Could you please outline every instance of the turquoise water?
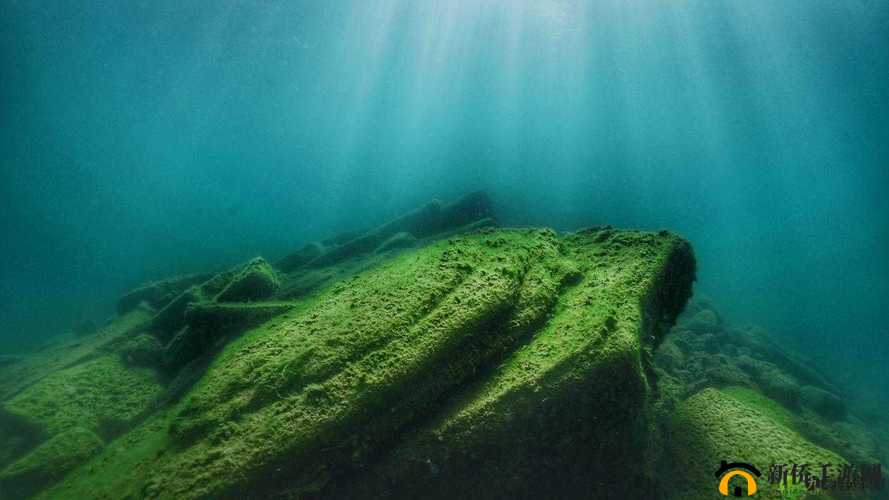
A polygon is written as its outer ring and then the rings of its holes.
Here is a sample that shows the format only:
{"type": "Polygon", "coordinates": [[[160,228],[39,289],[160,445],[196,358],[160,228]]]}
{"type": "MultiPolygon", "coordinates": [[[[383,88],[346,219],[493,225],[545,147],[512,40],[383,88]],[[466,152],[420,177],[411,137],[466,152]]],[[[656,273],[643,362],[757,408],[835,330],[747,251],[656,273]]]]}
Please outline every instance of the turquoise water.
{"type": "Polygon", "coordinates": [[[345,230],[371,227],[433,198],[450,199],[469,190],[487,190],[506,226],[540,225],[566,230],[597,224],[679,231],[694,244],[700,265],[698,293],[709,296],[734,322],[759,324],[868,398],[888,400],[889,200],[889,5],[884,1],[702,1],[600,2],[476,0],[437,2],[379,1],[61,2],[5,0],[0,21],[0,210],[4,237],[0,252],[0,353],[18,353],[87,319],[100,324],[112,311],[115,298],[140,282],[184,272],[215,269],[259,255],[281,256],[304,243],[345,230]]]}

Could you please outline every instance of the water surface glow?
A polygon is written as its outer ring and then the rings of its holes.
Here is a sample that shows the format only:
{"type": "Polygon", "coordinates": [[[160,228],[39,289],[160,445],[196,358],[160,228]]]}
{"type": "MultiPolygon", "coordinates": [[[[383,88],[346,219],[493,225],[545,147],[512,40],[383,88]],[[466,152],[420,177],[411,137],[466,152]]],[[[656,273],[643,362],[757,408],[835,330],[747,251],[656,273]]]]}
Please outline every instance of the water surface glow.
{"type": "Polygon", "coordinates": [[[889,121],[889,6],[886,2],[646,1],[365,1],[81,2],[74,6],[39,0],[8,2],[2,24],[2,206],[6,233],[13,234],[2,261],[3,343],[18,351],[36,338],[65,328],[81,315],[100,317],[109,311],[110,298],[142,280],[233,263],[258,254],[277,256],[305,241],[346,229],[370,226],[432,197],[447,198],[478,188],[489,190],[508,225],[548,225],[565,230],[599,223],[679,231],[693,241],[702,264],[699,288],[739,321],[760,322],[853,380],[889,382],[883,363],[889,354],[885,323],[889,238],[889,121]]]}

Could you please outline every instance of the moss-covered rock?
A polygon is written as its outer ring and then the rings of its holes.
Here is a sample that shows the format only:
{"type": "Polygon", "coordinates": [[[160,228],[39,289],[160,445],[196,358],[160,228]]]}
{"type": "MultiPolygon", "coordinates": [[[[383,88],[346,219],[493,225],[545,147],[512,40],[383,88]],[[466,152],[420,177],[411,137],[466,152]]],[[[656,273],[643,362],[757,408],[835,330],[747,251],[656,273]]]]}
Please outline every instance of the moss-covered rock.
{"type": "Polygon", "coordinates": [[[163,355],[165,368],[177,369],[205,353],[218,342],[226,340],[229,335],[237,334],[259,325],[272,318],[284,313],[293,307],[293,303],[260,302],[256,303],[193,303],[188,306],[185,314],[187,326],[180,330],[168,344],[163,355]]]}
{"type": "Polygon", "coordinates": [[[648,384],[641,347],[650,339],[661,336],[679,312],[672,297],[687,297],[693,266],[686,249],[667,241],[663,247],[636,246],[648,236],[621,234],[618,243],[597,247],[598,231],[568,237],[567,258],[558,265],[535,267],[525,279],[528,304],[536,304],[515,325],[540,325],[538,331],[477,384],[455,395],[429,423],[404,437],[380,462],[357,478],[330,483],[323,496],[347,498],[453,498],[473,492],[488,498],[585,497],[598,491],[616,498],[645,496],[651,486],[646,471],[637,466],[645,460],[645,413],[648,384]],[[667,296],[672,304],[658,303],[667,296]],[[607,480],[621,474],[621,481],[607,480]]]}
{"type": "Polygon", "coordinates": [[[140,346],[153,339],[146,336],[104,342],[101,348],[93,351],[93,357],[77,360],[70,366],[53,371],[0,403],[0,467],[7,466],[0,475],[0,498],[22,498],[49,486],[99,451],[105,440],[111,439],[127,431],[151,410],[153,402],[162,391],[154,370],[131,366],[141,364],[131,357],[144,350],[140,346]]]}
{"type": "Polygon", "coordinates": [[[117,308],[118,314],[124,314],[133,310],[143,302],[154,309],[159,309],[167,304],[189,287],[197,285],[204,282],[213,276],[206,274],[191,274],[152,282],[141,286],[123,295],[118,301],[117,308]]]}
{"type": "Polygon", "coordinates": [[[0,471],[0,498],[25,498],[59,480],[69,471],[81,465],[100,451],[103,445],[102,441],[94,432],[78,427],[72,427],[46,441],[22,458],[0,471]]]}
{"type": "Polygon", "coordinates": [[[1,404],[5,411],[22,419],[41,429],[46,435],[53,436],[76,427],[82,427],[106,437],[117,435],[147,410],[151,402],[162,390],[152,370],[126,367],[118,356],[109,354],[53,373],[1,404]]]}
{"type": "Polygon", "coordinates": [[[849,422],[837,422],[826,419],[805,409],[801,414],[793,416],[792,427],[808,440],[820,446],[834,451],[846,458],[852,463],[858,464],[881,463],[880,450],[873,436],[862,425],[849,422]]]}
{"type": "Polygon", "coordinates": [[[118,351],[123,361],[129,365],[138,366],[157,367],[160,363],[164,353],[164,348],[160,341],[153,335],[142,333],[131,338],[122,343],[118,351]]]}
{"type": "MultiPolygon", "coordinates": [[[[722,461],[751,463],[764,475],[757,481],[763,497],[774,493],[775,486],[768,483],[767,472],[772,464],[820,464],[830,464],[837,466],[848,462],[833,452],[812,444],[792,428],[792,415],[780,405],[750,390],[723,391],[710,388],[700,392],[681,404],[677,411],[671,432],[673,439],[671,449],[674,467],[671,476],[672,498],[679,499],[725,498],[717,492],[714,474],[722,461]]],[[[784,498],[803,498],[804,486],[798,485],[783,491],[784,498]]]]}
{"type": "Polygon", "coordinates": [[[675,342],[665,341],[658,349],[656,355],[656,363],[671,371],[681,369],[685,363],[686,359],[684,352],[681,350],[675,342]]]}
{"type": "Polygon", "coordinates": [[[266,261],[260,257],[252,260],[245,265],[242,270],[235,275],[226,286],[214,299],[218,302],[251,302],[270,298],[280,286],[276,273],[266,261]]]}
{"type": "Polygon", "coordinates": [[[62,336],[35,353],[30,354],[18,362],[0,369],[0,402],[12,397],[48,376],[86,361],[115,352],[137,332],[147,327],[151,323],[152,313],[149,309],[138,308],[116,318],[93,334],[85,337],[62,336]]]}
{"type": "MultiPolygon", "coordinates": [[[[662,399],[655,402],[655,409],[663,409],[657,417],[662,421],[672,421],[667,408],[706,388],[720,388],[721,393],[734,399],[745,407],[759,411],[812,444],[836,454],[856,464],[880,463],[880,451],[878,433],[862,424],[851,410],[832,388],[836,385],[819,373],[812,363],[772,341],[765,330],[755,327],[738,328],[719,321],[701,321],[701,314],[718,317],[712,304],[695,300],[656,352],[656,368],[662,375],[660,387],[662,399]]],[[[672,450],[685,444],[671,441],[676,432],[669,426],[662,426],[664,438],[662,447],[672,450]]],[[[669,460],[663,470],[672,470],[669,460]]],[[[725,457],[730,461],[741,457],[725,457]]]]}
{"type": "Polygon", "coordinates": [[[467,231],[496,224],[492,204],[484,192],[476,192],[464,196],[449,204],[434,200],[421,207],[371,230],[326,249],[324,253],[306,264],[315,268],[335,265],[344,261],[370,253],[398,234],[405,233],[417,239],[440,237],[452,232],[467,231]]]}
{"type": "MultiPolygon", "coordinates": [[[[228,344],[184,399],[119,439],[128,446],[113,445],[44,496],[195,498],[280,494],[301,497],[315,493],[348,494],[336,487],[345,476],[365,491],[389,491],[388,477],[404,478],[404,495],[450,491],[472,494],[472,476],[503,485],[503,492],[542,491],[544,483],[568,492],[603,480],[612,469],[638,460],[642,448],[627,445],[644,438],[645,407],[653,371],[646,353],[673,321],[690,294],[695,266],[689,245],[674,235],[613,231],[603,238],[598,230],[560,237],[548,230],[482,231],[398,254],[323,290],[228,344]],[[477,474],[452,483],[459,469],[474,467],[477,474]]],[[[479,207],[467,202],[452,210],[475,214],[479,207]]]]}
{"type": "Polygon", "coordinates": [[[11,414],[0,406],[0,470],[41,443],[46,437],[39,426],[19,416],[11,414]]]}
{"type": "Polygon", "coordinates": [[[188,311],[194,304],[209,304],[217,302],[248,302],[268,299],[277,291],[280,285],[277,274],[263,258],[256,258],[239,267],[219,273],[198,285],[191,286],[162,307],[153,318],[150,330],[164,341],[168,341],[189,324],[188,311]]]}

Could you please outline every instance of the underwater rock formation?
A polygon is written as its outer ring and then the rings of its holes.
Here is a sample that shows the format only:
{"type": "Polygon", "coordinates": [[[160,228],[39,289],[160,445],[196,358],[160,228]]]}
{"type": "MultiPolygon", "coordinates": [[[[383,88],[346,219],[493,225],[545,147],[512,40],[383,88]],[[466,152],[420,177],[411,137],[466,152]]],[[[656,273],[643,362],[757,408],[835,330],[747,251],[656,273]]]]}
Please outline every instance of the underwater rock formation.
{"type": "MultiPolygon", "coordinates": [[[[237,495],[257,486],[249,479],[261,477],[264,484],[280,481],[284,490],[296,493],[327,487],[330,479],[365,464],[409,424],[452,414],[462,417],[454,424],[455,440],[439,447],[439,456],[462,450],[466,455],[483,454],[485,439],[513,434],[507,423],[549,421],[550,437],[572,438],[585,429],[593,446],[587,464],[603,457],[602,438],[623,446],[642,419],[647,385],[641,351],[646,338],[661,335],[690,292],[694,264],[687,244],[671,235],[621,232],[605,243],[595,244],[596,231],[559,238],[550,231],[494,231],[437,243],[420,251],[409,253],[329,289],[304,307],[252,331],[222,352],[170,419],[170,436],[178,445],[146,487],[152,496],[237,495]],[[483,422],[490,424],[478,437],[466,433],[483,422]],[[456,398],[452,409],[437,409],[444,398],[456,398]],[[487,373],[478,389],[467,389],[483,373],[487,373]],[[623,438],[614,439],[614,429],[624,429],[623,438]],[[601,421],[593,427],[584,418],[601,421]]],[[[512,472],[535,469],[532,450],[542,451],[549,442],[542,433],[511,453],[529,460],[512,472]]],[[[491,481],[500,474],[491,469],[491,481]]],[[[418,486],[424,478],[412,477],[418,486]]]]}
{"type": "Polygon", "coordinates": [[[349,233],[310,245],[272,264],[260,258],[215,274],[173,278],[144,286],[120,299],[120,316],[91,335],[64,339],[0,370],[0,497],[77,498],[457,498],[705,498],[712,490],[712,472],[721,459],[747,459],[766,469],[772,459],[792,460],[877,461],[880,449],[839,395],[843,392],[797,356],[769,341],[759,329],[734,329],[707,303],[696,299],[673,327],[690,296],[696,265],[690,244],[669,232],[650,233],[599,227],[561,236],[547,229],[497,229],[488,198],[477,193],[447,205],[434,202],[374,230],[349,233]]]}
{"type": "MultiPolygon", "coordinates": [[[[673,441],[671,452],[677,473],[673,475],[675,499],[710,498],[716,496],[713,477],[713,472],[721,461],[741,457],[765,474],[772,464],[808,464],[812,467],[820,467],[811,464],[842,464],[848,462],[838,455],[811,443],[797,433],[788,423],[789,416],[779,406],[749,389],[726,391],[709,388],[694,395],[680,405],[671,429],[673,441]]],[[[800,498],[805,496],[805,485],[800,483],[792,486],[783,492],[782,498],[800,498]]],[[[758,482],[763,495],[768,497],[773,489],[778,489],[763,479],[758,482]]]]}
{"type": "Polygon", "coordinates": [[[98,453],[104,445],[102,441],[94,432],[78,427],[74,427],[53,436],[38,446],[26,456],[0,472],[0,492],[7,498],[22,498],[32,495],[46,484],[51,484],[98,453]]]}
{"type": "Polygon", "coordinates": [[[304,266],[317,267],[331,266],[346,260],[376,251],[380,252],[390,248],[413,246],[410,240],[438,237],[467,232],[484,227],[492,227],[497,225],[491,201],[484,192],[476,192],[464,196],[449,204],[443,204],[439,201],[435,200],[412,212],[364,233],[347,233],[321,243],[312,243],[278,261],[275,265],[287,273],[304,266]]]}
{"type": "Polygon", "coordinates": [[[266,261],[260,257],[249,262],[234,276],[230,280],[223,290],[215,298],[215,302],[249,302],[268,299],[277,291],[279,284],[276,273],[266,261]]]}
{"type": "Polygon", "coordinates": [[[75,424],[99,438],[99,446],[84,448],[97,455],[50,487],[70,462],[44,463],[40,494],[47,498],[157,497],[164,498],[239,497],[245,494],[348,496],[354,493],[410,495],[468,491],[480,480],[503,485],[502,494],[558,488],[567,493],[591,484],[565,481],[587,466],[604,475],[640,458],[644,447],[627,447],[627,442],[645,440],[647,404],[653,384],[650,350],[669,328],[691,293],[695,262],[689,245],[676,236],[601,228],[562,236],[548,230],[479,230],[458,237],[453,231],[490,224],[492,214],[485,197],[473,196],[451,205],[432,205],[340,245],[373,235],[376,242],[354,256],[339,252],[326,266],[314,260],[291,273],[254,263],[189,285],[165,303],[143,300],[130,313],[142,318],[125,336],[102,344],[97,356],[61,366],[2,402],[0,408],[43,429],[47,436],[7,465],[11,486],[22,492],[33,484],[12,473],[40,460],[44,447],[65,439],[75,424]],[[240,277],[258,274],[273,273],[281,286],[269,295],[237,294],[244,302],[219,301],[240,277]],[[66,401],[56,379],[89,382],[79,390],[85,397],[66,401]],[[160,343],[166,356],[185,351],[172,371],[155,363],[160,343]],[[309,273],[318,284],[296,298],[291,286],[309,273]],[[44,409],[51,400],[63,411],[52,414],[44,409]],[[182,335],[200,345],[190,350],[182,335]],[[476,468],[476,474],[463,477],[466,467],[476,468]]]}
{"type": "MultiPolygon", "coordinates": [[[[678,498],[704,498],[711,494],[699,486],[705,483],[706,463],[716,464],[722,459],[747,461],[767,470],[770,460],[780,460],[774,463],[803,463],[807,460],[831,459],[833,465],[885,463],[889,457],[884,440],[848,409],[835,384],[816,371],[802,356],[776,345],[762,328],[735,328],[718,320],[719,315],[707,301],[694,299],[655,353],[655,367],[662,392],[654,408],[659,408],[663,435],[670,436],[670,445],[664,445],[675,473],[666,473],[664,477],[683,477],[681,484],[675,485],[678,498]],[[746,438],[732,428],[742,426],[750,431],[746,438]],[[768,450],[780,450],[780,457],[768,450]],[[698,472],[689,477],[688,469],[698,472]]],[[[803,494],[798,487],[796,492],[783,492],[786,498],[800,498],[803,494]]]]}
{"type": "Polygon", "coordinates": [[[118,300],[117,308],[118,314],[124,314],[134,309],[143,303],[151,308],[158,309],[171,301],[189,287],[202,283],[213,276],[208,274],[192,274],[149,283],[127,293],[118,300]]]}

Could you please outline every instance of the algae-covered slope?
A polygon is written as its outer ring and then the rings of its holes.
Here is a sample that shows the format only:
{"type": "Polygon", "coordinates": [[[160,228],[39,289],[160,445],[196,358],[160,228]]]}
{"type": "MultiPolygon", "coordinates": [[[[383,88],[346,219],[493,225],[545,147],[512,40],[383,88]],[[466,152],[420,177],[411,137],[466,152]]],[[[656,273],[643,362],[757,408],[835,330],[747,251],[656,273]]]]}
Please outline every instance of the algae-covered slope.
{"type": "Polygon", "coordinates": [[[752,464],[764,475],[757,481],[763,495],[787,498],[802,498],[806,496],[806,486],[801,483],[793,484],[792,478],[785,489],[781,484],[772,484],[766,474],[772,464],[807,464],[815,477],[820,477],[822,464],[837,467],[848,462],[837,454],[813,444],[789,427],[785,416],[778,405],[763,397],[748,396],[743,389],[740,394],[708,388],[691,397],[681,405],[675,417],[671,454],[674,458],[676,472],[673,476],[675,490],[673,498],[682,499],[725,498],[716,491],[714,477],[715,465],[723,461],[740,461],[752,464]]]}
{"type": "MultiPolygon", "coordinates": [[[[885,427],[885,417],[863,420],[854,406],[846,406],[847,391],[818,371],[803,357],[774,342],[761,327],[737,327],[725,322],[710,302],[699,297],[690,303],[676,325],[655,351],[655,370],[658,375],[660,393],[652,408],[659,431],[659,447],[665,451],[660,467],[667,498],[679,500],[690,498],[724,498],[716,489],[714,474],[721,463],[752,463],[763,474],[757,481],[761,496],[780,496],[784,498],[881,498],[870,483],[856,485],[852,491],[839,491],[810,482],[813,491],[805,492],[806,486],[799,476],[804,464],[812,476],[821,481],[828,463],[827,482],[842,481],[841,471],[886,462],[886,447],[881,442],[879,430],[885,427]],[[783,481],[772,466],[783,465],[789,476],[787,487],[777,487],[774,483],[783,481]],[[794,463],[797,467],[796,485],[792,474],[794,463]]],[[[742,479],[737,478],[735,485],[744,487],[742,479]]]]}
{"type": "Polygon", "coordinates": [[[511,498],[608,496],[612,498],[641,497],[648,493],[647,472],[643,468],[646,443],[646,402],[651,383],[647,354],[687,299],[693,266],[688,249],[671,236],[605,231],[580,233],[566,238],[562,246],[563,265],[555,271],[544,264],[526,277],[527,299],[520,300],[514,326],[533,324],[536,331],[479,380],[451,397],[432,419],[402,437],[370,470],[328,486],[325,495],[347,498],[453,498],[472,492],[478,497],[511,498]]]}
{"type": "MultiPolygon", "coordinates": [[[[472,477],[520,489],[523,479],[515,476],[556,462],[586,464],[615,459],[616,442],[640,438],[650,384],[650,350],[690,296],[695,264],[688,243],[673,235],[599,229],[560,237],[548,230],[487,230],[436,242],[386,259],[293,304],[292,308],[227,344],[181,401],[163,408],[42,495],[46,497],[115,498],[123,497],[208,498],[284,494],[298,497],[348,495],[348,484],[372,494],[391,494],[389,475],[405,478],[402,496],[443,488],[460,470],[463,458],[512,457],[508,468],[488,467],[472,477]],[[418,462],[427,471],[437,468],[442,474],[413,475],[419,455],[401,471],[391,469],[392,457],[427,449],[436,462],[418,462]],[[430,489],[416,486],[431,480],[430,489]]],[[[548,472],[525,475],[526,486],[544,475],[555,485],[572,475],[551,467],[548,472]]],[[[468,482],[451,486],[452,492],[474,486],[468,482]]]]}
{"type": "Polygon", "coordinates": [[[129,365],[121,354],[137,330],[149,322],[149,316],[142,311],[135,311],[122,316],[94,335],[86,339],[68,340],[34,355],[17,366],[7,369],[7,374],[18,377],[5,380],[6,394],[0,402],[0,498],[22,498],[48,486],[101,450],[105,443],[125,432],[151,410],[153,401],[163,391],[156,370],[129,365]]]}

